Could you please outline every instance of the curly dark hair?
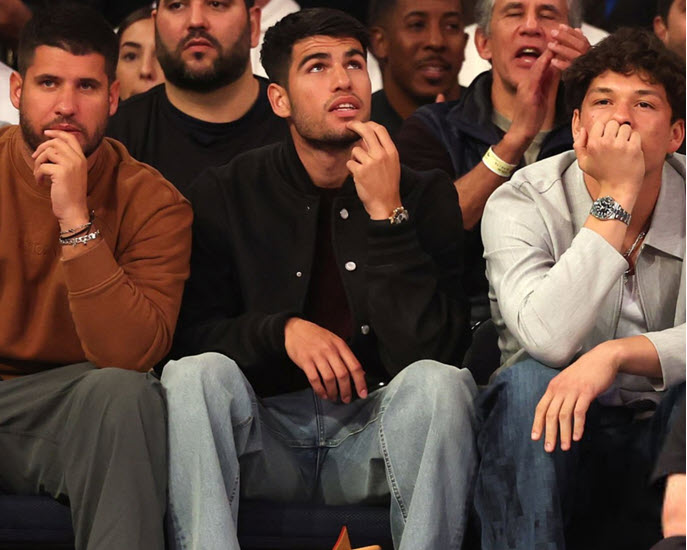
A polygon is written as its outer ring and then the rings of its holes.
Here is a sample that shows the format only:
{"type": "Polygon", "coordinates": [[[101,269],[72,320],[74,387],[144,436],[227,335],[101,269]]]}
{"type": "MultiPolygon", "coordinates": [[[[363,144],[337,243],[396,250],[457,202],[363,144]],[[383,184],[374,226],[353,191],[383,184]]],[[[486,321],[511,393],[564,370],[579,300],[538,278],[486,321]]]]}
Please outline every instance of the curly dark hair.
{"type": "Polygon", "coordinates": [[[368,32],[364,25],[355,18],[339,10],[327,8],[309,8],[287,15],[266,31],[261,52],[261,61],[270,81],[286,86],[288,82],[288,74],[293,46],[298,41],[317,35],[340,38],[352,38],[360,42],[364,52],[367,53],[369,43],[368,32]]]}
{"type": "Polygon", "coordinates": [[[585,55],[578,57],[563,74],[566,103],[571,112],[580,108],[592,80],[607,71],[628,75],[638,73],[652,84],[659,84],[663,86],[672,111],[671,122],[685,118],[685,61],[672,51],[668,50],[660,40],[651,32],[636,28],[622,28],[607,37],[589,50],[585,55]]]}

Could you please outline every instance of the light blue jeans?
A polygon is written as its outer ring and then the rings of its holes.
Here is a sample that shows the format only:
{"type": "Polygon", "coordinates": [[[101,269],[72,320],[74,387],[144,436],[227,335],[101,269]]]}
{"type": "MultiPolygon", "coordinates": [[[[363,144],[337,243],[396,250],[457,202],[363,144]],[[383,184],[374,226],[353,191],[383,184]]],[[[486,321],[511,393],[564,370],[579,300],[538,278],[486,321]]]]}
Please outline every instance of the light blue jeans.
{"type": "Polygon", "coordinates": [[[236,363],[220,354],[209,353],[166,364],[161,380],[166,392],[169,417],[169,512],[172,534],[169,543],[173,548],[212,550],[239,549],[236,531],[239,497],[289,502],[312,501],[335,505],[359,503],[391,502],[390,517],[394,547],[401,550],[457,549],[461,547],[476,465],[475,410],[476,387],[469,371],[431,361],[421,361],[408,366],[386,386],[370,393],[369,398],[346,404],[320,400],[310,389],[259,400],[236,363]]]}

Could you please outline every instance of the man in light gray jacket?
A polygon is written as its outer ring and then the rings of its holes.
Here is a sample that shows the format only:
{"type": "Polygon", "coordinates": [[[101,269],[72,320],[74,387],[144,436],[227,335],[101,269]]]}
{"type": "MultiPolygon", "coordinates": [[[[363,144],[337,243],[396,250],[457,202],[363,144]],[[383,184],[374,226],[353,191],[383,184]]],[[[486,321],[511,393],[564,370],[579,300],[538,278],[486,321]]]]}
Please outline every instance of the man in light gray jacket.
{"type": "Polygon", "coordinates": [[[498,327],[503,366],[481,401],[485,420],[479,443],[482,459],[476,493],[476,505],[483,524],[482,548],[646,547],[659,538],[660,493],[647,490],[647,478],[676,401],[684,398],[685,362],[685,156],[674,155],[685,134],[685,64],[647,32],[629,29],[612,35],[574,62],[564,77],[568,102],[574,110],[572,121],[575,149],[525,168],[494,193],[486,205],[482,226],[493,319],[498,327]],[[565,529],[580,522],[585,521],[583,530],[565,529]],[[631,538],[632,547],[620,541],[623,536],[631,538]],[[613,519],[621,518],[627,523],[620,527],[613,519]]]}

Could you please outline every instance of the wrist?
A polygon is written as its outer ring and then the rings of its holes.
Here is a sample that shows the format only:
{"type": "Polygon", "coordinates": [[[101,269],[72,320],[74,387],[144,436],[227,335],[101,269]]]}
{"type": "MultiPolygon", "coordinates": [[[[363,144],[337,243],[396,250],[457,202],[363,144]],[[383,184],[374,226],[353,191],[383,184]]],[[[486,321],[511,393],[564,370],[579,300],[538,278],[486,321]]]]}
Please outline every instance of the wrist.
{"type": "Polygon", "coordinates": [[[609,359],[607,363],[614,373],[615,376],[620,372],[626,359],[625,355],[626,347],[618,340],[609,340],[598,345],[597,347],[604,352],[604,353],[609,359]]]}
{"type": "Polygon", "coordinates": [[[366,205],[366,209],[371,219],[375,221],[387,220],[393,215],[394,210],[402,206],[400,198],[399,196],[397,200],[393,200],[388,202],[366,205]]]}
{"type": "Polygon", "coordinates": [[[608,196],[612,198],[625,210],[629,213],[631,213],[635,205],[637,197],[636,193],[621,186],[615,185],[610,185],[604,182],[600,182],[600,187],[597,199],[598,198],[608,196]]]}
{"type": "Polygon", "coordinates": [[[82,209],[77,209],[68,213],[63,216],[58,217],[58,222],[61,232],[67,232],[73,229],[88,223],[90,220],[90,214],[87,208],[82,209]]]}
{"type": "Polygon", "coordinates": [[[521,135],[514,134],[509,131],[504,136],[501,141],[492,147],[493,151],[504,161],[515,165],[519,164],[531,142],[531,140],[521,135]]]}

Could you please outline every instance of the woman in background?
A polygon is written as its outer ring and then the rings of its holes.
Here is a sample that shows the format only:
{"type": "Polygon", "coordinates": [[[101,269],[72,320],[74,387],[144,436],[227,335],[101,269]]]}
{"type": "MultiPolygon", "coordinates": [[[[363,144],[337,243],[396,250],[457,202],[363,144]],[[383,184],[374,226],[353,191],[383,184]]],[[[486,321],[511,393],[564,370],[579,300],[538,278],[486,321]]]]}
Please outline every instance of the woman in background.
{"type": "Polygon", "coordinates": [[[120,97],[123,101],[133,95],[144,92],[156,85],[163,82],[164,76],[156,57],[155,50],[154,24],[151,15],[151,8],[145,7],[133,12],[122,21],[117,32],[119,39],[119,57],[116,72],[117,77],[120,82],[120,97]]]}

